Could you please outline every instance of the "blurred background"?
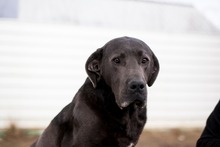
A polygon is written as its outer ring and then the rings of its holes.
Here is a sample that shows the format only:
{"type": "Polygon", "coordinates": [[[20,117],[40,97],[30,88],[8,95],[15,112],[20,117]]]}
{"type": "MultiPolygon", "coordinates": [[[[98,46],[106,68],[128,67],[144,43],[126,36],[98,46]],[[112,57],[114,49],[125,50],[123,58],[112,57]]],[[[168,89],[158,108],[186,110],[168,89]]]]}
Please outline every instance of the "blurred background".
{"type": "Polygon", "coordinates": [[[204,127],[207,118],[216,105],[220,98],[220,0],[214,0],[100,0],[0,0],[0,129],[3,130],[12,126],[22,129],[44,129],[59,111],[70,102],[77,91],[84,82],[87,76],[85,70],[85,63],[90,54],[110,40],[117,37],[126,36],[138,38],[147,43],[154,52],[159,60],[161,69],[158,77],[154,85],[149,88],[148,105],[148,121],[145,128],[148,129],[198,128],[200,129],[204,127]]]}

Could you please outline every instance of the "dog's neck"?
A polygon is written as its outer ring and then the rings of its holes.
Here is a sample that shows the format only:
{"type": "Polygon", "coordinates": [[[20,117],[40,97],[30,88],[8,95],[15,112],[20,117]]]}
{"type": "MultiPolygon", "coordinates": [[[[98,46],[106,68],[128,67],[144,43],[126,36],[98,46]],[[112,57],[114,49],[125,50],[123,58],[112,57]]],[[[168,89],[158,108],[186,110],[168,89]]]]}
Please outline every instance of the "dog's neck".
{"type": "Polygon", "coordinates": [[[145,108],[141,108],[134,104],[132,104],[127,107],[123,109],[120,109],[118,105],[116,103],[114,95],[111,89],[104,81],[105,80],[100,80],[96,88],[95,89],[89,79],[87,79],[84,85],[81,90],[85,90],[90,92],[85,92],[90,94],[86,96],[86,100],[90,105],[91,109],[101,118],[105,123],[109,125],[109,132],[117,132],[113,134],[119,139],[118,142],[120,142],[120,139],[128,139],[134,141],[138,139],[139,135],[141,132],[146,121],[146,106],[145,108]]]}

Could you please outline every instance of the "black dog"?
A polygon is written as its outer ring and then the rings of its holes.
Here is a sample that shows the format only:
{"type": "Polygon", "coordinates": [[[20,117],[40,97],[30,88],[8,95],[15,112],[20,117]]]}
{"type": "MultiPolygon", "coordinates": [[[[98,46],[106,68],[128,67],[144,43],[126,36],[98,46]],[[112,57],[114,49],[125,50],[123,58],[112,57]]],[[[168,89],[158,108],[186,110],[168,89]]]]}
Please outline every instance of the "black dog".
{"type": "Polygon", "coordinates": [[[76,94],[72,102],[68,105],[52,120],[50,124],[36,142],[31,147],[132,147],[136,145],[146,121],[146,113],[147,91],[146,85],[150,86],[154,83],[159,71],[159,64],[157,58],[148,46],[142,41],[134,38],[126,37],[120,37],[112,40],[92,54],[88,59],[86,63],[86,70],[88,77],[83,85],[76,94]]]}

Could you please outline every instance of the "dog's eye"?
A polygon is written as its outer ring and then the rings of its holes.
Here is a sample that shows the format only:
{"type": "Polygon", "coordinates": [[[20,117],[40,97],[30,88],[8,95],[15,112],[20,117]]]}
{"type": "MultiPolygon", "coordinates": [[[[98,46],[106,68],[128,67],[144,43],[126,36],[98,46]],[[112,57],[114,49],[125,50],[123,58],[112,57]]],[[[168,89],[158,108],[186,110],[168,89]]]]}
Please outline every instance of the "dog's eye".
{"type": "Polygon", "coordinates": [[[148,58],[143,58],[142,60],[142,64],[144,64],[148,62],[149,61],[148,58]]]}
{"type": "Polygon", "coordinates": [[[120,59],[118,58],[114,58],[113,61],[114,63],[119,64],[120,63],[120,59]]]}

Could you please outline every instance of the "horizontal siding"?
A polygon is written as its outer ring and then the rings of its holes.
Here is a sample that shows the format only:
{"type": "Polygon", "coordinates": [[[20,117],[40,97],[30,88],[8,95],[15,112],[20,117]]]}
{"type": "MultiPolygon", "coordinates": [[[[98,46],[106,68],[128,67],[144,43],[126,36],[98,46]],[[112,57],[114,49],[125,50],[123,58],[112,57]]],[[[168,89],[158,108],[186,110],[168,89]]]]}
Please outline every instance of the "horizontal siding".
{"type": "Polygon", "coordinates": [[[19,127],[28,128],[42,128],[46,127],[52,118],[66,105],[71,101],[74,95],[83,83],[87,76],[84,65],[89,55],[108,41],[113,38],[126,35],[139,38],[146,42],[154,51],[160,62],[161,69],[158,78],[153,86],[149,88],[148,105],[148,123],[145,127],[202,127],[205,123],[206,119],[220,98],[220,37],[195,34],[169,34],[139,30],[129,30],[106,28],[83,27],[65,24],[37,24],[21,22],[5,21],[0,21],[0,128],[6,127],[11,123],[16,123],[19,127]]]}
{"type": "Polygon", "coordinates": [[[207,118],[220,98],[219,92],[220,84],[220,65],[219,67],[220,59],[220,41],[219,37],[198,35],[185,35],[177,37],[173,41],[171,37],[160,45],[158,47],[156,43],[153,48],[157,48],[161,65],[161,71],[159,77],[156,82],[155,87],[152,87],[151,96],[149,96],[149,115],[150,125],[157,127],[163,123],[163,126],[170,127],[190,127],[203,127],[207,118]]]}

